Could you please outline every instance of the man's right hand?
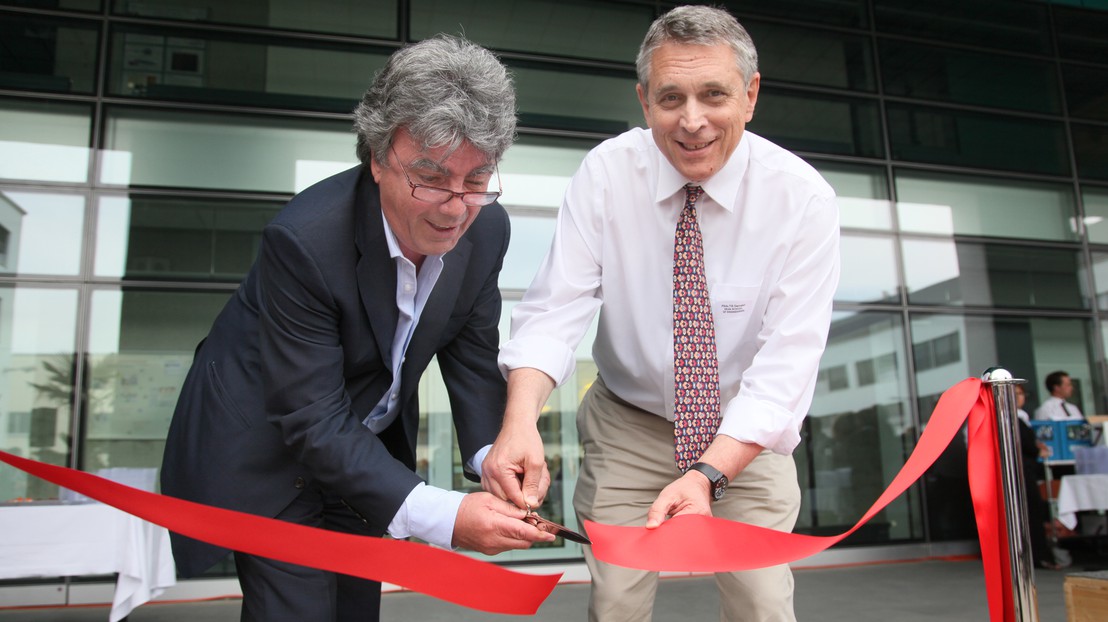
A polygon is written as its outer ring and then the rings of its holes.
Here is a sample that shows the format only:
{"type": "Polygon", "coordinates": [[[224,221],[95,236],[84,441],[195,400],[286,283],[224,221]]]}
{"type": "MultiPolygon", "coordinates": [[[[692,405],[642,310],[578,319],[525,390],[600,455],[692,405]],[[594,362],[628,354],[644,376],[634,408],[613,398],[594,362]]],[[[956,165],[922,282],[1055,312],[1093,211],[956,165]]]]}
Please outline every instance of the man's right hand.
{"type": "Polygon", "coordinates": [[[536,542],[551,542],[555,539],[554,535],[541,530],[523,520],[528,512],[486,492],[478,492],[465,495],[455,520],[452,544],[456,547],[491,555],[514,549],[526,549],[536,542]]]}
{"type": "Polygon", "coordinates": [[[544,499],[552,480],[544,456],[542,438],[532,422],[504,426],[486,457],[482,467],[482,487],[487,491],[520,507],[529,507],[533,510],[537,509],[544,499]]]}
{"type": "Polygon", "coordinates": [[[535,509],[541,504],[552,481],[544,455],[542,438],[536,425],[541,412],[555,385],[553,379],[541,371],[533,368],[516,368],[508,373],[507,401],[501,430],[482,466],[482,489],[522,507],[535,509]]]}

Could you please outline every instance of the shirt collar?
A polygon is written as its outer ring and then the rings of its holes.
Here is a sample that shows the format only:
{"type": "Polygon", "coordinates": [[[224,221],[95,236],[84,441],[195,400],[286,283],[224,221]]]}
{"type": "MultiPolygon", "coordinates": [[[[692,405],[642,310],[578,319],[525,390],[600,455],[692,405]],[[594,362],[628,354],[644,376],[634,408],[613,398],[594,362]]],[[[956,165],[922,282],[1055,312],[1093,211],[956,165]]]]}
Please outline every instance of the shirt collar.
{"type": "MultiPolygon", "coordinates": [[[[389,252],[392,259],[402,259],[407,262],[412,263],[407,258],[403,256],[401,249],[399,247],[399,243],[386,218],[382,209],[381,215],[383,222],[383,226],[389,252]]],[[[431,260],[440,264],[442,263],[442,254],[437,255],[429,255],[425,257],[424,262],[431,260]]]]}
{"type": "MultiPolygon", "coordinates": [[[[734,212],[736,197],[750,160],[750,142],[747,137],[749,131],[744,131],[739,143],[722,169],[718,171],[707,180],[699,183],[705,193],[724,209],[730,212],[734,212]]],[[[686,178],[659,152],[661,163],[655,194],[655,202],[661,202],[675,195],[691,182],[686,178]]]]}

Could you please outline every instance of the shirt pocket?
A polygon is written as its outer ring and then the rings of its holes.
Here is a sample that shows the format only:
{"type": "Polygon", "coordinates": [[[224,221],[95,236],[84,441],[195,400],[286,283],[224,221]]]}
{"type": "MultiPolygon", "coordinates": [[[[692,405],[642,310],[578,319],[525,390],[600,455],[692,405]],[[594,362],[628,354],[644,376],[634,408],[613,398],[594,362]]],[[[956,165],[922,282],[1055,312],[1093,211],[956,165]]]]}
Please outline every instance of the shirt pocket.
{"type": "Polygon", "coordinates": [[[761,285],[740,285],[717,283],[712,289],[710,294],[718,350],[722,352],[735,353],[744,343],[748,343],[752,336],[751,331],[757,332],[760,326],[759,312],[761,285]]]}
{"type": "Polygon", "coordinates": [[[736,322],[747,323],[755,309],[761,290],[761,285],[740,285],[717,283],[710,292],[714,322],[718,325],[736,322]]]}

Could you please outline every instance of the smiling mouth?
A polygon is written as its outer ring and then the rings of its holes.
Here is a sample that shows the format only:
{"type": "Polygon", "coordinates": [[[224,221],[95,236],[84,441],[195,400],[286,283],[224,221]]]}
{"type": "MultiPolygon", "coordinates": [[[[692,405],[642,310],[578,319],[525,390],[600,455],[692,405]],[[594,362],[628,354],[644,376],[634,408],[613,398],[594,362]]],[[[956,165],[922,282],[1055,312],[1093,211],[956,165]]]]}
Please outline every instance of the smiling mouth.
{"type": "Polygon", "coordinates": [[[704,149],[712,145],[714,141],[696,143],[682,142],[678,141],[678,143],[684,150],[689,151],[699,151],[704,149]]]}
{"type": "Polygon", "coordinates": [[[459,225],[439,225],[435,223],[428,221],[428,224],[435,230],[441,232],[448,232],[457,229],[459,225]]]}

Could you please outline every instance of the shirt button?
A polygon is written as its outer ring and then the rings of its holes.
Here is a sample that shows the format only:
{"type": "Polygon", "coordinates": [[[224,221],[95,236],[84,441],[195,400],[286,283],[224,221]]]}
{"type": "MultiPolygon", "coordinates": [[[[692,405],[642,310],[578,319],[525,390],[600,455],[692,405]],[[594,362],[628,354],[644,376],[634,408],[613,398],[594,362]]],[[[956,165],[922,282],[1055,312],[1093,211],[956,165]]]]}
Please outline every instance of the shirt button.
{"type": "Polygon", "coordinates": [[[412,291],[413,287],[411,283],[405,283],[404,288],[405,293],[409,293],[412,291]]]}
{"type": "Polygon", "coordinates": [[[294,482],[294,487],[298,489],[302,489],[307,485],[303,477],[297,477],[294,482]]]}
{"type": "Polygon", "coordinates": [[[391,400],[396,400],[398,397],[398,393],[394,392],[391,396],[391,400]]]}

